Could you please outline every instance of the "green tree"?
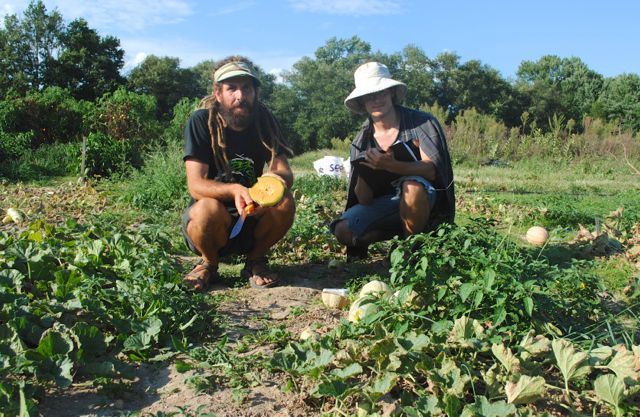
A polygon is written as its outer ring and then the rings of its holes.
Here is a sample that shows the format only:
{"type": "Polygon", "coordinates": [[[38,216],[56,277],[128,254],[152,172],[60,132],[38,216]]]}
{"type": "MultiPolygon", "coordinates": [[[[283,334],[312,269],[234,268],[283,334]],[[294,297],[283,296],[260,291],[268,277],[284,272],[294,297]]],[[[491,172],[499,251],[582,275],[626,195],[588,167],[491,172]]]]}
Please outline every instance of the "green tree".
{"type": "Polygon", "coordinates": [[[157,103],[158,117],[166,121],[170,120],[173,107],[184,97],[192,98],[205,96],[206,92],[202,87],[197,74],[190,69],[180,68],[180,59],[173,57],[158,57],[154,55],[149,55],[139,65],[132,69],[128,76],[128,84],[130,89],[140,94],[146,94],[155,97],[157,103]]]}
{"type": "Polygon", "coordinates": [[[49,14],[42,0],[30,2],[21,20],[15,14],[5,16],[4,27],[0,32],[0,40],[2,44],[0,51],[0,69],[2,93],[6,94],[9,88],[13,88],[21,94],[25,94],[27,90],[41,90],[45,85],[45,76],[48,66],[54,59],[60,43],[59,37],[63,27],[62,17],[56,9],[49,14]]]}
{"type": "Polygon", "coordinates": [[[440,106],[449,111],[450,118],[454,117],[460,109],[455,106],[459,93],[456,86],[454,75],[460,64],[460,58],[457,54],[449,52],[438,54],[435,59],[431,61],[431,72],[435,85],[435,100],[440,106]]]}
{"type": "Polygon", "coordinates": [[[523,107],[517,93],[507,81],[503,79],[498,71],[476,60],[470,60],[459,66],[453,73],[452,77],[456,92],[454,107],[461,110],[475,108],[478,112],[491,115],[511,126],[518,124],[523,107]]]}
{"type": "Polygon", "coordinates": [[[408,45],[401,51],[401,62],[395,75],[398,80],[405,82],[408,86],[407,95],[405,99],[406,105],[411,107],[418,108],[423,105],[433,105],[437,98],[436,87],[432,71],[433,65],[431,61],[419,47],[412,45],[408,45]]]}
{"type": "Polygon", "coordinates": [[[119,73],[124,63],[124,50],[120,48],[120,42],[117,38],[110,36],[101,38],[95,30],[90,28],[84,19],[78,19],[71,22],[61,34],[61,52],[57,61],[52,62],[48,70],[48,84],[61,86],[69,89],[74,97],[79,99],[94,100],[106,93],[115,91],[119,86],[124,84],[125,80],[119,73]]]}
{"type": "Polygon", "coordinates": [[[578,58],[563,58],[553,55],[547,55],[535,62],[525,60],[521,63],[517,72],[516,88],[531,99],[527,110],[540,126],[546,126],[549,120],[555,115],[562,115],[566,119],[580,120],[589,113],[602,88],[603,77],[590,69],[578,58]]]}
{"type": "Polygon", "coordinates": [[[48,15],[46,7],[42,1],[38,0],[37,2],[32,1],[24,12],[24,17],[21,22],[20,29],[23,40],[27,44],[26,54],[23,58],[24,62],[24,70],[28,77],[31,89],[42,89],[45,85],[45,76],[48,66],[55,58],[54,54],[60,44],[60,37],[63,27],[63,20],[61,15],[56,9],[48,15]]]}
{"type": "Polygon", "coordinates": [[[640,132],[640,77],[636,74],[623,74],[616,77],[605,79],[603,88],[601,93],[593,108],[593,112],[595,116],[603,118],[608,121],[617,121],[627,128],[631,129],[635,132],[640,132]]]}
{"type": "Polygon", "coordinates": [[[350,136],[354,131],[362,117],[353,116],[343,104],[344,99],[354,87],[353,74],[358,65],[372,58],[370,45],[355,36],[349,39],[330,38],[325,46],[318,48],[315,53],[315,59],[305,57],[294,64],[291,71],[284,74],[283,78],[297,98],[298,103],[292,103],[289,90],[282,89],[278,92],[287,94],[286,103],[297,110],[293,129],[301,139],[303,151],[329,146],[332,138],[337,137],[342,138],[350,136]]]}
{"type": "Polygon", "coordinates": [[[213,60],[206,60],[200,62],[191,68],[191,71],[197,75],[198,82],[202,91],[205,91],[207,95],[212,93],[212,87],[213,83],[212,76],[212,68],[214,67],[215,61],[213,60]]]}

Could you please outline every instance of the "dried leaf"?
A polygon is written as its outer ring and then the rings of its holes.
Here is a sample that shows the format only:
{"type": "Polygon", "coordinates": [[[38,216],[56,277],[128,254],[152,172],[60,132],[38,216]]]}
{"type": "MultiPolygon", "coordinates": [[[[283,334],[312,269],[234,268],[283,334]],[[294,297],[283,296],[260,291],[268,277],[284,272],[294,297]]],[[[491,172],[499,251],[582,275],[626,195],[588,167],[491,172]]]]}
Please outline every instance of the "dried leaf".
{"type": "Polygon", "coordinates": [[[640,375],[638,373],[635,368],[636,366],[636,358],[633,353],[629,351],[623,346],[615,353],[612,359],[606,366],[613,371],[619,379],[631,385],[638,381],[640,375]]]}
{"type": "Polygon", "coordinates": [[[508,382],[505,387],[505,391],[507,395],[507,401],[511,404],[521,404],[530,403],[542,397],[545,393],[545,379],[540,376],[531,377],[526,375],[522,375],[517,383],[508,382]]]}
{"type": "Polygon", "coordinates": [[[519,374],[521,368],[519,359],[512,353],[510,349],[501,344],[493,344],[491,350],[494,355],[506,369],[510,374],[519,374]]]}
{"type": "Polygon", "coordinates": [[[519,346],[524,350],[520,355],[525,361],[530,356],[535,357],[542,353],[547,352],[551,350],[550,340],[543,335],[538,335],[534,336],[534,331],[532,330],[524,337],[519,346]]]}

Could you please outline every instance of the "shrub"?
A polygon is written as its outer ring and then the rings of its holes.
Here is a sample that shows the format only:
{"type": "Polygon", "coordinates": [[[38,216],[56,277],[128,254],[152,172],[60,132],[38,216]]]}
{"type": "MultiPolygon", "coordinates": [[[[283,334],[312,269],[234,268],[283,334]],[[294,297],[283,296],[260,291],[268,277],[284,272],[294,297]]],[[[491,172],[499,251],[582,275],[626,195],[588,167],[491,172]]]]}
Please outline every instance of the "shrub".
{"type": "Polygon", "coordinates": [[[106,94],[99,100],[87,123],[91,131],[87,144],[86,166],[90,174],[97,175],[109,175],[115,173],[125,173],[129,167],[138,168],[142,165],[142,154],[160,144],[161,126],[156,117],[156,106],[155,99],[151,96],[130,92],[123,88],[119,88],[116,92],[106,94]]]}
{"type": "Polygon", "coordinates": [[[16,159],[31,149],[31,144],[33,136],[33,131],[18,133],[11,133],[0,131],[0,161],[3,161],[12,159],[16,159]]]}
{"type": "Polygon", "coordinates": [[[49,87],[42,91],[32,91],[25,97],[14,97],[0,102],[0,120],[2,128],[6,133],[21,133],[32,132],[32,136],[30,146],[35,148],[43,144],[64,143],[78,141],[84,129],[83,120],[91,111],[92,104],[85,101],[79,101],[73,98],[67,89],[57,87],[49,87]]]}
{"type": "Polygon", "coordinates": [[[173,117],[163,135],[165,144],[169,144],[178,143],[182,144],[184,135],[184,128],[192,112],[197,108],[199,100],[197,99],[182,98],[173,108],[173,117]]]}
{"type": "Polygon", "coordinates": [[[156,117],[156,103],[155,98],[149,95],[133,93],[121,87],[113,93],[109,93],[100,98],[88,124],[93,132],[101,132],[119,141],[129,141],[141,143],[148,143],[156,141],[160,137],[161,126],[156,117]]]}
{"type": "Polygon", "coordinates": [[[92,132],[87,137],[85,161],[85,168],[88,174],[99,176],[109,176],[114,173],[125,173],[130,165],[129,162],[135,158],[132,142],[128,141],[120,141],[104,133],[98,132],[92,132]]]}

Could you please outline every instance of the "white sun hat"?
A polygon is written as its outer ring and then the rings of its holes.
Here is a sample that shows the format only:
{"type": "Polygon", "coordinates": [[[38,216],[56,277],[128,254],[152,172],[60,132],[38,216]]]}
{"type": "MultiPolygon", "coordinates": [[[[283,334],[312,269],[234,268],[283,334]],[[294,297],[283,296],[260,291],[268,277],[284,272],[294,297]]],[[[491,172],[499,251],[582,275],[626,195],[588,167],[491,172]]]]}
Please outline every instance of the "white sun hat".
{"type": "Polygon", "coordinates": [[[353,113],[362,114],[367,113],[359,98],[363,96],[385,90],[394,87],[396,91],[394,97],[393,101],[396,105],[401,103],[406,95],[407,89],[406,84],[392,79],[388,67],[383,64],[376,62],[369,62],[358,67],[354,74],[355,83],[356,87],[343,102],[353,113]]]}

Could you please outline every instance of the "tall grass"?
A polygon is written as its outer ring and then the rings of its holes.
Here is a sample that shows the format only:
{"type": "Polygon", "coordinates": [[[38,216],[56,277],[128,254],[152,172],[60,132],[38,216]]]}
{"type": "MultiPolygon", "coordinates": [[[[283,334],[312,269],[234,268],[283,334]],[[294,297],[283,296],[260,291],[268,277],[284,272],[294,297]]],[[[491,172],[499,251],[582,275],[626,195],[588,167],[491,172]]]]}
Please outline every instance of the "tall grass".
{"type": "Polygon", "coordinates": [[[543,131],[534,125],[529,127],[524,134],[524,128],[508,128],[489,115],[480,114],[473,109],[462,112],[446,130],[452,159],[459,162],[479,163],[499,159],[507,161],[517,161],[535,158],[569,162],[585,160],[633,158],[637,162],[640,151],[640,141],[638,137],[621,130],[615,123],[606,123],[601,120],[586,118],[581,128],[581,133],[574,132],[575,124],[573,120],[566,121],[560,117],[554,117],[550,122],[551,130],[543,131]]]}
{"type": "Polygon", "coordinates": [[[76,143],[69,143],[65,144],[57,143],[51,144],[43,145],[35,149],[26,149],[18,158],[9,158],[1,161],[0,166],[0,176],[13,181],[37,181],[46,177],[57,176],[79,175],[81,153],[80,144],[76,143]]]}
{"type": "Polygon", "coordinates": [[[123,188],[119,192],[120,198],[136,207],[153,211],[180,210],[188,205],[189,197],[187,191],[182,148],[176,142],[168,144],[166,148],[161,148],[146,157],[144,166],[139,170],[133,171],[129,179],[123,184],[123,188]]]}

